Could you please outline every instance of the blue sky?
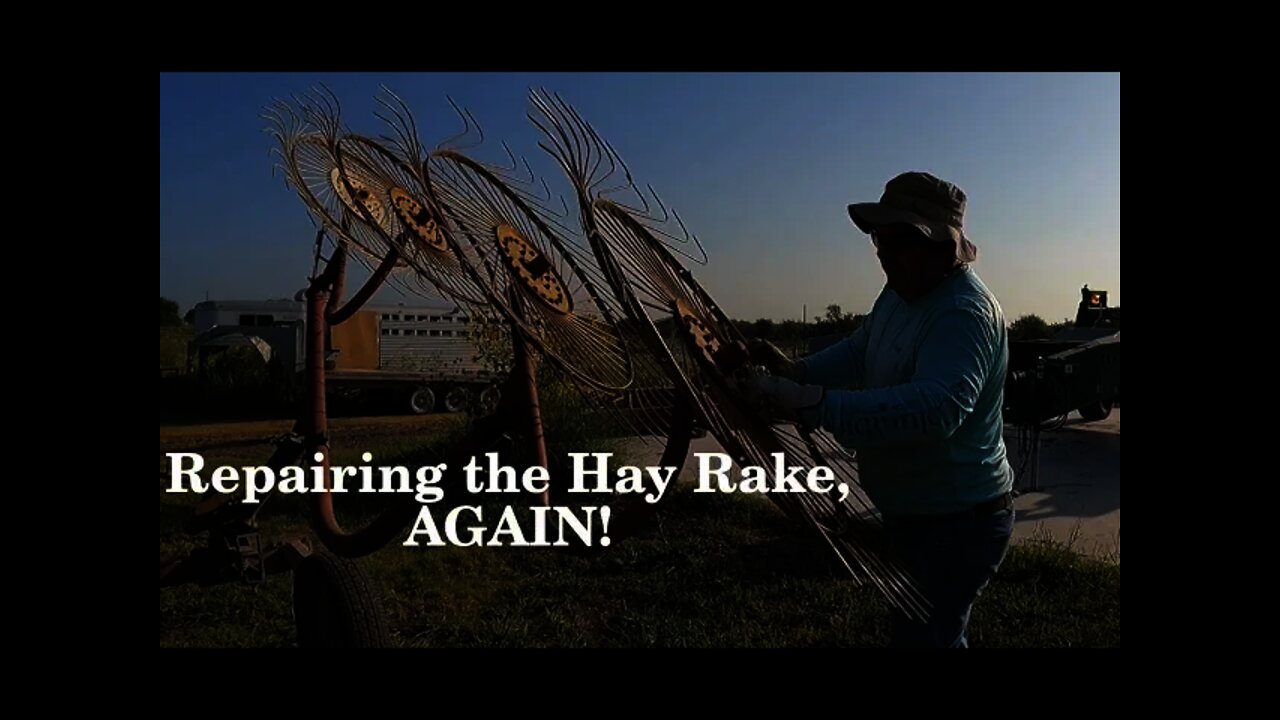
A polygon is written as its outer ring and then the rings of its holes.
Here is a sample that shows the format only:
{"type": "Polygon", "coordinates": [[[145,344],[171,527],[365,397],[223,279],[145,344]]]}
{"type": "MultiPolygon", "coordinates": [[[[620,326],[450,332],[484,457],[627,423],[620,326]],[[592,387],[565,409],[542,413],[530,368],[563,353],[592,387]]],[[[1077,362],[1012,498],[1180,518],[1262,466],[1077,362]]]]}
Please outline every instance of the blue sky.
{"type": "MultiPolygon", "coordinates": [[[[830,303],[865,313],[884,283],[868,239],[848,220],[847,203],[878,199],[886,180],[904,170],[925,170],[958,184],[970,197],[965,229],[981,250],[975,269],[1001,301],[1009,320],[1033,312],[1051,321],[1073,316],[1082,284],[1110,291],[1112,305],[1120,305],[1120,74],[506,74],[162,74],[160,75],[160,295],[176,300],[183,311],[202,299],[251,299],[290,296],[306,284],[314,229],[301,202],[272,168],[272,141],[260,116],[266,104],[324,82],[343,102],[344,119],[357,130],[382,133],[373,98],[384,84],[408,101],[430,146],[461,129],[445,96],[467,107],[485,127],[487,151],[501,153],[500,138],[540,170],[548,165],[525,114],[531,86],[557,91],[608,139],[641,181],[652,185],[700,238],[710,258],[707,266],[693,266],[694,274],[733,318],[799,318],[806,303],[811,318],[830,303]]],[[[384,294],[380,300],[413,302],[417,299],[384,294]]]]}

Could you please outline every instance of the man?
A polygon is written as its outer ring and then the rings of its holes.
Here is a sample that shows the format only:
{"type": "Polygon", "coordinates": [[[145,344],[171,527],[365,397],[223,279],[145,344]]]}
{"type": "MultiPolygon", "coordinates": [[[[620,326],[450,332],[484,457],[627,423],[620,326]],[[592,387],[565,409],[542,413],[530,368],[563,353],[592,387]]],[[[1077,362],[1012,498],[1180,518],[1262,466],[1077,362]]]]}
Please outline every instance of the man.
{"type": "Polygon", "coordinates": [[[972,605],[1000,566],[1009,545],[1014,517],[1011,496],[1013,477],[1003,440],[1002,404],[1008,357],[1007,330],[1000,305],[970,266],[978,253],[962,228],[967,197],[961,189],[928,173],[908,172],[889,180],[879,202],[851,204],[847,209],[856,227],[871,237],[886,277],[886,285],[863,324],[849,338],[795,363],[766,342],[752,344],[752,357],[775,373],[760,379],[760,389],[774,409],[811,427],[824,427],[857,455],[863,486],[884,517],[887,538],[931,601],[932,609],[927,626],[894,612],[891,645],[967,647],[966,631],[972,605]]]}

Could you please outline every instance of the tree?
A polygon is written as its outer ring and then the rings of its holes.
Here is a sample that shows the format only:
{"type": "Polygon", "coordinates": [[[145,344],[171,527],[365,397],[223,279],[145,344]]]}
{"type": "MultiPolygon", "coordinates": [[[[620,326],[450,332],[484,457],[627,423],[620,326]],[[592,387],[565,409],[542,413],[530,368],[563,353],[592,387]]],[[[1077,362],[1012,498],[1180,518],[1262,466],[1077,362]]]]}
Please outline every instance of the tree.
{"type": "Polygon", "coordinates": [[[1050,327],[1042,318],[1034,314],[1026,314],[1016,319],[1009,328],[1009,339],[1013,341],[1021,341],[1041,339],[1049,339],[1053,336],[1050,327]]]}
{"type": "Polygon", "coordinates": [[[160,299],[160,327],[168,327],[181,326],[183,323],[178,304],[174,301],[161,296],[160,299]]]}
{"type": "Polygon", "coordinates": [[[776,335],[777,330],[775,322],[771,319],[767,318],[760,318],[748,324],[742,329],[746,330],[749,337],[767,340],[773,339],[776,335]]]}
{"type": "Polygon", "coordinates": [[[1066,329],[1074,327],[1074,321],[1070,318],[1064,318],[1062,321],[1050,324],[1049,329],[1051,337],[1055,337],[1059,333],[1066,329]]]}

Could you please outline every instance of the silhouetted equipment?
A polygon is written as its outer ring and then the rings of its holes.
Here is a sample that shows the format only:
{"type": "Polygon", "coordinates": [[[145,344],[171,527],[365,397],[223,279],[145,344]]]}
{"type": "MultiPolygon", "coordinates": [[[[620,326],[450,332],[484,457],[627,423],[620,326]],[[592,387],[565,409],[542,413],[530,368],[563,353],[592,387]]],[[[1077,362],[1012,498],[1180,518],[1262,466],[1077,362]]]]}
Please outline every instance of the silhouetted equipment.
{"type": "MultiPolygon", "coordinates": [[[[1060,427],[1072,411],[1078,412],[1082,419],[1093,422],[1106,419],[1120,399],[1120,307],[1108,307],[1108,291],[1090,289],[1087,285],[1082,288],[1075,324],[1062,330],[1049,340],[1011,341],[1009,369],[1006,382],[1005,419],[1010,424],[1028,430],[1032,436],[1025,447],[1034,456],[1040,430],[1060,427]]],[[[1028,489],[1036,489],[1034,460],[1028,489]]]]}
{"type": "MultiPolygon", "coordinates": [[[[460,142],[481,131],[470,114],[458,109],[465,131],[430,151],[422,144],[408,106],[389,92],[377,100],[390,133],[377,139],[352,133],[343,122],[336,97],[322,92],[274,106],[268,115],[284,175],[319,226],[303,314],[302,358],[309,391],[292,433],[281,441],[269,468],[305,463],[329,481],[327,381],[334,374],[326,353],[342,340],[333,330],[349,322],[392,342],[406,328],[396,318],[360,325],[360,311],[384,282],[443,298],[463,309],[468,317],[507,331],[511,370],[494,407],[487,407],[446,459],[452,482],[469,459],[521,435],[533,464],[548,468],[539,397],[538,360],[578,391],[589,409],[625,424],[640,438],[663,443],[659,466],[681,468],[687,459],[690,436],[700,428],[712,434],[740,466],[771,467],[776,457],[789,468],[830,468],[841,493],[768,493],[769,499],[828,545],[855,580],[872,584],[889,602],[918,619],[927,616],[930,605],[902,562],[882,540],[882,519],[861,488],[856,459],[827,433],[776,417],[752,389],[762,369],[752,366],[744,337],[685,265],[706,263],[701,246],[652,190],[641,192],[621,158],[573,108],[548,92],[533,92],[529,118],[543,134],[539,146],[557,160],[577,196],[558,213],[548,188],[508,151],[509,166],[484,163],[460,142]],[[356,293],[346,293],[348,259],[363,263],[370,274],[356,293]]],[[[377,551],[402,536],[421,508],[411,495],[400,495],[361,529],[342,527],[334,508],[334,492],[312,493],[314,545],[291,539],[269,545],[261,539],[255,517],[261,507],[224,494],[205,497],[189,528],[209,532],[208,552],[161,564],[161,584],[217,582],[239,576],[256,582],[276,567],[293,568],[300,598],[296,611],[300,641],[374,645],[385,641],[379,623],[353,624],[375,612],[368,583],[352,559],[377,551]],[[333,637],[316,636],[321,617],[342,618],[351,628],[333,637]]],[[[625,525],[640,527],[646,505],[638,512],[622,512],[609,534],[616,543],[625,525]]],[[[540,494],[541,505],[570,483],[552,474],[550,490],[540,494]]],[[[348,352],[342,362],[370,365],[377,358],[348,352]]],[[[436,400],[424,392],[413,396],[413,408],[429,408],[436,400]]]]}
{"type": "Polygon", "coordinates": [[[1104,290],[1094,290],[1085,285],[1081,291],[1082,297],[1075,320],[1075,327],[1079,328],[1092,327],[1099,327],[1119,329],[1120,313],[1120,308],[1112,308],[1108,306],[1108,292],[1104,290]]]}

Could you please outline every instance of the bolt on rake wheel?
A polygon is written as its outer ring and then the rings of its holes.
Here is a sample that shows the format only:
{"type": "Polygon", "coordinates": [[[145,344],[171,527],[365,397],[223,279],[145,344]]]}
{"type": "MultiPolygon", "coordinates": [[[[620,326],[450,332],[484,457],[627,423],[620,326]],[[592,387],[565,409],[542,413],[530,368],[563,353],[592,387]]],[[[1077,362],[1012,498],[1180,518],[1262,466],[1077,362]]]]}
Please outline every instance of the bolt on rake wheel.
{"type": "Polygon", "coordinates": [[[336,556],[319,547],[315,552],[303,559],[294,571],[293,604],[298,646],[305,648],[379,648],[392,646],[380,600],[372,581],[358,562],[336,556]]]}

